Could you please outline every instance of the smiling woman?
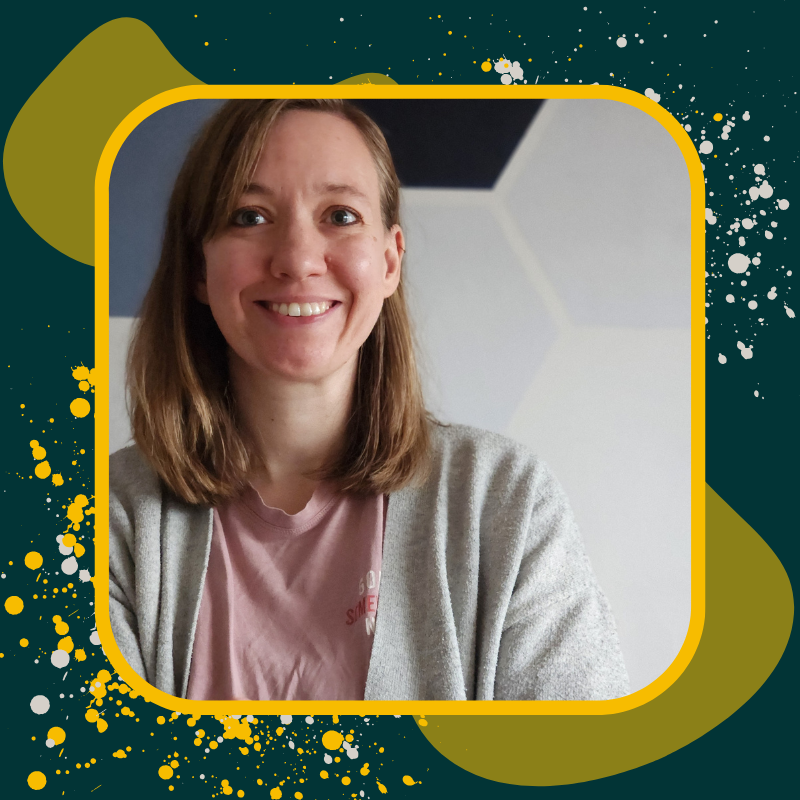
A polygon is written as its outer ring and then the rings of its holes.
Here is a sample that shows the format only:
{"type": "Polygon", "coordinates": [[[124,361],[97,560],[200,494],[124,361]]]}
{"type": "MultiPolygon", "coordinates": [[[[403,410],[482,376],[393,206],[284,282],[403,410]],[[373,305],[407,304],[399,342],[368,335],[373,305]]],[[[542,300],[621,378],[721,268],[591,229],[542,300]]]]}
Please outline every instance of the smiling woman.
{"type": "Polygon", "coordinates": [[[495,434],[436,422],[424,409],[402,281],[404,242],[399,215],[399,184],[386,142],[373,120],[344,100],[231,101],[209,122],[186,159],[172,195],[160,264],[146,298],[130,351],[128,373],[134,445],[111,456],[110,570],[111,620],[117,644],[131,667],[165,692],[195,699],[607,699],[628,693],[627,680],[611,612],[591,570],[564,494],[545,465],[516,443],[495,434]]]}

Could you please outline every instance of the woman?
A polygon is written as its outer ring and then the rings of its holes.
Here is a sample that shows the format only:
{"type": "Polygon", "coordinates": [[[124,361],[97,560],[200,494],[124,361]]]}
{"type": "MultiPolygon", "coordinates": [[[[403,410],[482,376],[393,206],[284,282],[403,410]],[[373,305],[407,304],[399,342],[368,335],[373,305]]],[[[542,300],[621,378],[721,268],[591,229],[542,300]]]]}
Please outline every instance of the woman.
{"type": "Polygon", "coordinates": [[[399,224],[399,185],[385,140],[373,121],[346,101],[231,101],[211,120],[187,158],[171,198],[162,256],[131,347],[128,375],[135,445],[111,457],[111,620],[117,644],[133,669],[166,693],[197,699],[604,699],[627,694],[628,684],[609,607],[594,578],[563,493],[543,463],[504,437],[430,420],[422,402],[402,284],[403,234],[399,224]]]}

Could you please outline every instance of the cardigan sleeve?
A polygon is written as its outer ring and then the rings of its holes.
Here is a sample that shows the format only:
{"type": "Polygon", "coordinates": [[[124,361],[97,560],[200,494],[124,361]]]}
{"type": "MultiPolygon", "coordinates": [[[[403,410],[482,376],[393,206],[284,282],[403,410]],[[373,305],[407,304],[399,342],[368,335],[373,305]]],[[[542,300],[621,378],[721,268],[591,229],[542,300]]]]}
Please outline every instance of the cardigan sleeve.
{"type": "Polygon", "coordinates": [[[532,507],[515,582],[506,613],[501,636],[495,684],[495,699],[536,700],[599,700],[620,697],[630,692],[628,677],[622,656],[615,624],[608,601],[597,583],[564,492],[546,465],[536,460],[532,476],[532,507]]]}
{"type": "Polygon", "coordinates": [[[152,679],[148,674],[140,627],[139,610],[143,588],[137,583],[137,517],[142,517],[142,508],[148,505],[142,498],[158,497],[157,484],[147,469],[142,466],[141,459],[133,448],[126,448],[112,455],[110,463],[109,500],[109,613],[111,626],[117,646],[130,667],[138,674],[152,683],[152,679]]]}

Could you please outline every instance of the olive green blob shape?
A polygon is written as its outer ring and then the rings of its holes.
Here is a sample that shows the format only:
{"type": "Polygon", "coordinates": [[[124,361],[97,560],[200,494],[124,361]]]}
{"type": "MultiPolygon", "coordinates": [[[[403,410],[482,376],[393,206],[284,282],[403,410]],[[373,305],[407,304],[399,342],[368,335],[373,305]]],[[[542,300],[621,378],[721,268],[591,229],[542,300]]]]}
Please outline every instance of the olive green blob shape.
{"type": "Polygon", "coordinates": [[[111,134],[128,113],[146,100],[164,91],[181,86],[201,83],[176,61],[149,27],[136,19],[122,18],[110,22],[95,30],[75,47],[32,94],[15,119],[6,141],[3,162],[6,183],[11,197],[22,217],[49,244],[69,257],[89,265],[94,265],[94,179],[101,153],[111,134]],[[46,191],[47,203],[42,203],[43,187],[46,191]]]}
{"type": "Polygon", "coordinates": [[[741,707],[761,686],[779,661],[790,635],[793,615],[793,597],[787,573],[771,549],[713,490],[707,487],[706,537],[707,545],[707,601],[705,625],[699,647],[684,673],[664,693],[640,708],[609,716],[451,717],[428,717],[428,725],[420,730],[441,754],[470,773],[502,783],[543,786],[580,783],[631,770],[668,755],[707,733],[741,707]]]}
{"type": "Polygon", "coordinates": [[[366,84],[379,85],[397,85],[396,81],[385,75],[378,73],[364,73],[344,80],[339,82],[339,85],[362,85],[366,84]]]}

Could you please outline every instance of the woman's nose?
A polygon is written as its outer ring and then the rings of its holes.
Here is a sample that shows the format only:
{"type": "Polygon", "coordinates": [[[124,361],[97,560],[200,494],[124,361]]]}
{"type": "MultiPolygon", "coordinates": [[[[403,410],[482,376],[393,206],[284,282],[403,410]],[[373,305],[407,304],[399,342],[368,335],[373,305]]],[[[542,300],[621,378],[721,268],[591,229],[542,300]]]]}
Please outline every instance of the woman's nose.
{"type": "Polygon", "coordinates": [[[284,222],[276,226],[270,257],[270,272],[274,277],[299,281],[312,276],[323,274],[327,271],[325,256],[325,239],[312,225],[298,220],[284,222]]]}

